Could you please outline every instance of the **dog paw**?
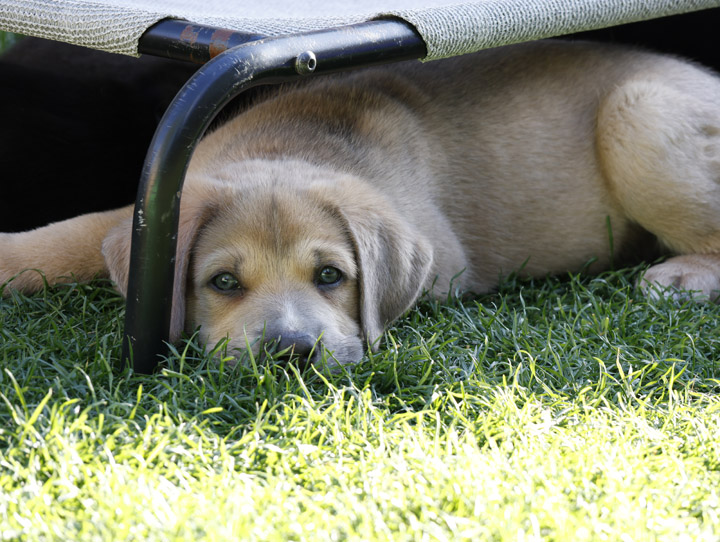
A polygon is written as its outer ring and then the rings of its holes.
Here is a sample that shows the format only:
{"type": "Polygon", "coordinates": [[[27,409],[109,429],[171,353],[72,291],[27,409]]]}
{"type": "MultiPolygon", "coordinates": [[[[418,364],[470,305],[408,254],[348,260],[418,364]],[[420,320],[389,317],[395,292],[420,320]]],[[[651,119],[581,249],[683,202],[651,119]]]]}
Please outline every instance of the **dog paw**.
{"type": "Polygon", "coordinates": [[[646,296],[655,299],[667,297],[680,301],[690,300],[720,302],[720,255],[686,255],[672,258],[666,262],[654,266],[648,269],[640,281],[640,287],[646,296]]]}

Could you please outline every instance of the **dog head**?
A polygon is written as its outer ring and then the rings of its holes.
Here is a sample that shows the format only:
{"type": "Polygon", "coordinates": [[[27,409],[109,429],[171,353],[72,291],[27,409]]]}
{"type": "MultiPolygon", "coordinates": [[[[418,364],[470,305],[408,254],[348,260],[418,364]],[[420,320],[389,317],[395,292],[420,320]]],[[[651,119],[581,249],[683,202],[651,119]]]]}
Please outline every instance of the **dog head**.
{"type": "MultiPolygon", "coordinates": [[[[269,346],[290,353],[303,361],[315,362],[326,352],[331,363],[351,363],[360,359],[368,345],[375,347],[386,325],[406,311],[420,294],[428,276],[432,258],[431,247],[401,219],[386,200],[367,183],[349,175],[293,161],[256,161],[235,164],[216,177],[189,177],[182,197],[176,264],[171,337],[175,341],[184,327],[190,330],[199,325],[201,337],[211,345],[229,336],[231,347],[243,349],[249,344],[257,354],[269,346]]],[[[111,276],[123,293],[127,283],[131,223],[127,222],[113,230],[104,241],[103,251],[111,276]]]]}

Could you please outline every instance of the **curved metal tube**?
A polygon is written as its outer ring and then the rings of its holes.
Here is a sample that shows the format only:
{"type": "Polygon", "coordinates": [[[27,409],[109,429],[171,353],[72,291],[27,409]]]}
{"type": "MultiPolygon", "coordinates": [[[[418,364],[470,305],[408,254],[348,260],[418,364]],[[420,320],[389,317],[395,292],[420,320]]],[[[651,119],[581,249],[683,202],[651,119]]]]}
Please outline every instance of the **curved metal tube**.
{"type": "Polygon", "coordinates": [[[197,25],[185,20],[173,19],[165,19],[155,24],[144,33],[139,41],[138,48],[139,53],[203,64],[228,49],[253,41],[262,39],[268,36],[244,32],[233,31],[221,28],[202,25],[197,25]]]}
{"type": "Polygon", "coordinates": [[[243,91],[257,84],[289,81],[310,73],[318,74],[377,64],[424,57],[426,53],[425,45],[417,33],[408,24],[398,20],[381,20],[314,32],[264,39],[237,46],[220,54],[201,67],[183,87],[168,108],[152,140],[143,169],[135,207],[122,360],[131,359],[136,372],[146,373],[154,370],[169,338],[170,318],[180,198],[186,170],[196,145],[213,119],[228,102],[243,91]]]}

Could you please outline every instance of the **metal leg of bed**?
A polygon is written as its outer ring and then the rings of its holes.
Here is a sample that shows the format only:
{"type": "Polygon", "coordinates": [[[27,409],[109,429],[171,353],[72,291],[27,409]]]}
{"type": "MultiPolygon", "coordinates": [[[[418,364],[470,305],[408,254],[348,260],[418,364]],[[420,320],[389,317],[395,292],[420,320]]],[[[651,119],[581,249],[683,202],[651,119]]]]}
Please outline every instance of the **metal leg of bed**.
{"type": "Polygon", "coordinates": [[[294,35],[266,38],[218,29],[204,28],[182,21],[164,21],[149,30],[141,40],[141,52],[203,62],[224,49],[201,67],[182,88],[166,111],[151,143],[143,169],[135,207],[122,360],[131,359],[135,372],[148,373],[154,370],[166,348],[169,335],[180,198],[185,174],[194,149],[213,119],[229,101],[245,90],[259,84],[285,82],[307,76],[396,61],[422,58],[427,53],[423,41],[411,26],[401,21],[388,19],[294,35]]]}

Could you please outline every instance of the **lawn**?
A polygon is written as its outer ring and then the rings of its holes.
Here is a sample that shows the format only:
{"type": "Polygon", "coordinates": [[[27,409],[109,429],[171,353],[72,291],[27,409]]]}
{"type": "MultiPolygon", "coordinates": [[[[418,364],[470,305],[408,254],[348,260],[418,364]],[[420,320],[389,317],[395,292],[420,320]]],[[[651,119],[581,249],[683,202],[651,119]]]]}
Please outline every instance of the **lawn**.
{"type": "Polygon", "coordinates": [[[572,275],[532,281],[507,278],[496,294],[443,303],[423,302],[388,330],[381,348],[341,374],[250,362],[234,366],[224,345],[201,345],[192,337],[174,346],[155,375],[138,375],[119,363],[124,305],[108,282],[58,287],[29,297],[13,294],[0,302],[0,540],[34,541],[325,540],[536,540],[575,541],[720,540],[720,371],[719,306],[645,299],[633,288],[642,267],[594,276],[572,275]]]}
{"type": "Polygon", "coordinates": [[[720,534],[720,454],[718,306],[645,301],[632,287],[639,269],[593,276],[570,276],[539,281],[507,280],[497,294],[441,304],[423,302],[387,332],[384,347],[341,375],[272,365],[231,366],[221,345],[207,349],[191,340],[178,344],[155,375],[143,376],[117,366],[124,304],[107,283],[62,287],[30,297],[14,295],[1,301],[0,516],[2,540],[388,540],[716,540],[720,534]]]}

